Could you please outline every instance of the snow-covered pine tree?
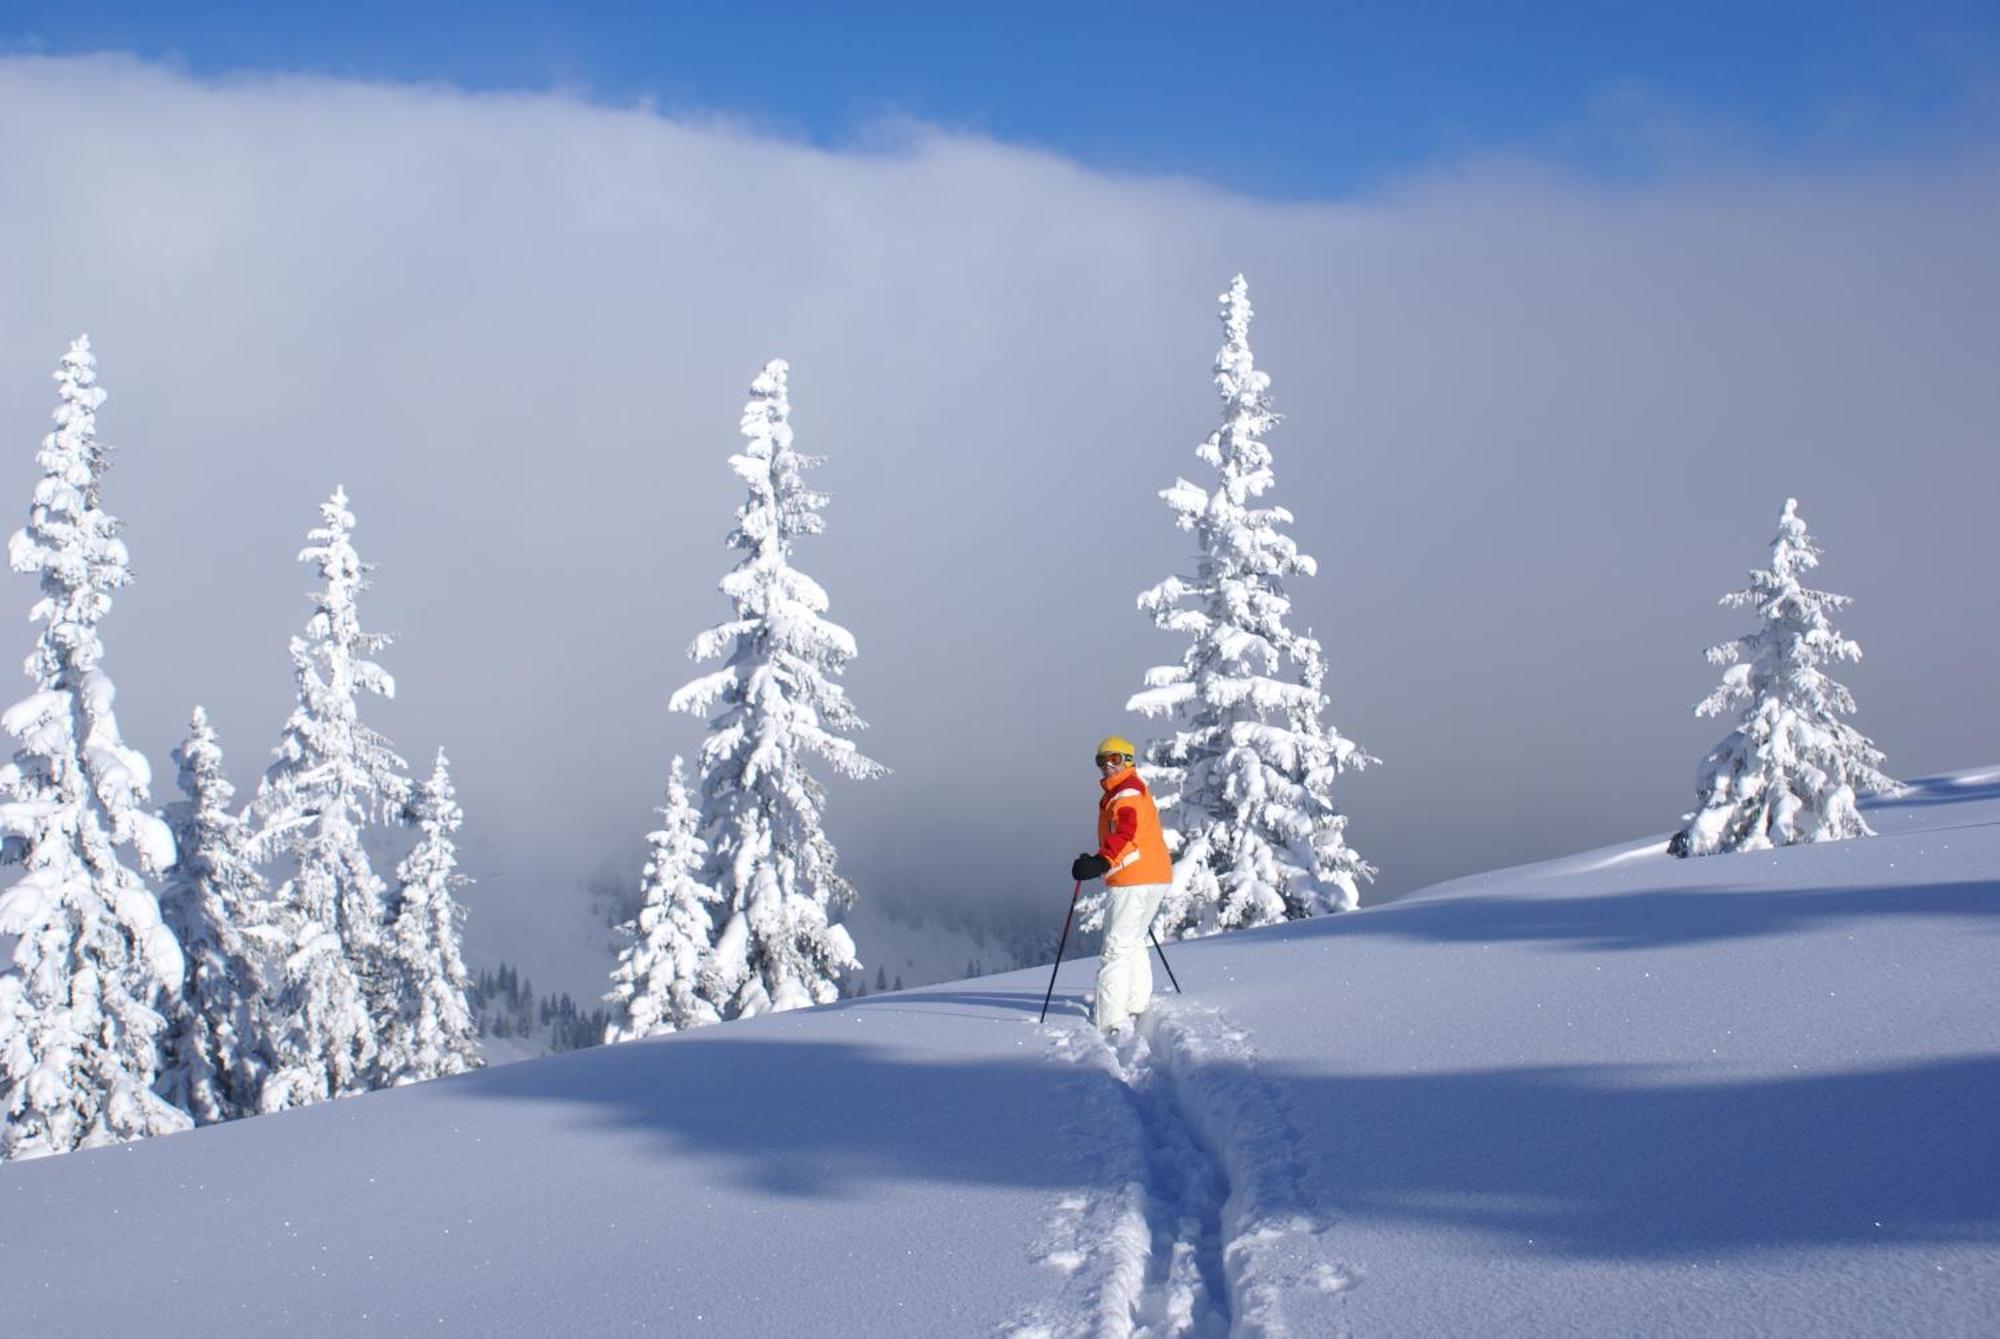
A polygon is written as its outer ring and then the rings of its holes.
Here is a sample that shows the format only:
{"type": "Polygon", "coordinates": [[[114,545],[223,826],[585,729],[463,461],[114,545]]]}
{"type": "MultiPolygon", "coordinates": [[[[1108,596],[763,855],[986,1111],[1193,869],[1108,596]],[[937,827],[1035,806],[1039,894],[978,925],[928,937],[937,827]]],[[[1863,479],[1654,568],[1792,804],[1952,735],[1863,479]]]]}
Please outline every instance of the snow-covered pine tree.
{"type": "Polygon", "coordinates": [[[1332,793],[1337,776],[1379,761],[1325,723],[1324,658],[1317,639],[1286,627],[1285,577],[1315,574],[1316,565],[1282,529],[1294,519],[1283,507],[1256,505],[1273,484],[1272,456],[1263,436],[1280,421],[1269,406],[1269,376],[1255,368],[1248,337],[1252,313],[1244,278],[1238,274],[1220,300],[1226,339],[1215,364],[1215,379],[1225,406],[1221,426],[1195,452],[1219,474],[1212,490],[1180,478],[1162,494],[1182,529],[1197,537],[1196,574],[1170,577],[1139,597],[1156,626],[1191,638],[1180,664],[1152,669],[1127,709],[1172,720],[1175,731],[1145,747],[1145,773],[1156,787],[1176,862],[1175,886],[1164,900],[1158,924],[1168,935],[1199,935],[1355,907],[1359,882],[1376,873],[1345,841],[1345,821],[1332,793]]]}
{"type": "Polygon", "coordinates": [[[37,574],[41,596],[29,616],[42,627],[25,667],[35,690],[0,717],[17,746],[0,772],[0,859],[25,871],[0,897],[0,934],[19,936],[0,982],[0,1159],[33,1157],[189,1128],[190,1118],[156,1092],[165,1016],[184,972],[184,958],[151,890],[119,855],[129,845],[146,873],[159,873],[175,861],[171,830],[147,810],[150,768],[143,756],[123,743],[113,709],[115,689],[100,666],[104,650],[98,630],[116,591],[131,581],[120,523],[100,507],[100,484],[111,453],[96,438],[95,414],[105,399],[86,336],[74,342],[56,372],[60,402],[37,457],[42,470],[25,527],[13,534],[8,553],[14,571],[37,574]]]}
{"type": "Polygon", "coordinates": [[[256,1114],[262,1086],[274,1060],[270,989],[263,963],[272,946],[267,888],[253,858],[249,830],[231,807],[235,791],[224,774],[222,752],[204,708],[194,708],[188,736],[174,754],[184,801],[167,807],[179,857],[160,896],[163,917],[182,945],[188,969],[165,1042],[161,1091],[202,1125],[256,1114]]]}
{"type": "Polygon", "coordinates": [[[695,660],[723,659],[723,668],[694,679],[671,697],[670,709],[705,716],[719,704],[700,755],[701,836],[709,851],[699,882],[716,891],[718,932],[707,984],[710,999],[723,1019],[795,1008],[837,999],[841,977],[859,968],[851,938],[828,914],[851,904],[854,890],[836,871],[836,850],[822,828],[823,786],[806,768],[806,754],[818,755],[841,774],[860,780],[887,772],[841,734],[865,727],[835,679],[857,653],[852,635],[824,617],[829,601],[821,586],[789,565],[794,540],[822,532],[826,497],[805,487],[802,471],[820,462],[793,450],[785,361],[773,359],[753,382],[740,426],[749,445],[729,462],[749,488],[727,543],[744,555],[719,586],[735,605],[735,617],[700,634],[690,650],[695,660]]]}
{"type": "Polygon", "coordinates": [[[697,832],[698,818],[686,790],[683,759],[675,756],[670,767],[661,827],[647,835],[651,853],[641,881],[641,908],[636,918],[618,927],[622,943],[612,977],[605,1041],[611,1044],[719,1021],[715,1005],[703,992],[703,978],[713,948],[715,891],[699,881],[707,851],[697,832]]]}
{"type": "Polygon", "coordinates": [[[298,561],[314,565],[324,582],[303,635],[290,640],[298,697],[252,808],[260,856],[283,861],[289,873],[274,897],[284,965],[277,1014],[286,1024],[278,1039],[278,1066],[265,1083],[259,1108],[270,1112],[359,1091],[367,1086],[375,1057],[375,1010],[387,1010],[382,994],[388,973],[383,881],[373,870],[362,841],[363,829],[402,809],[408,794],[407,767],[384,737],[358,720],[357,693],[394,696],[394,680],[369,657],[390,643],[390,637],[361,630],[356,603],[372,565],[362,563],[350,539],[355,522],[344,489],[336,488],[298,561]]]}
{"type": "Polygon", "coordinates": [[[477,1039],[477,1023],[468,998],[470,980],[460,952],[460,929],[465,915],[453,892],[471,881],[458,872],[453,836],[462,823],[443,750],[439,750],[431,777],[415,789],[405,815],[421,832],[417,844],[397,868],[398,891],[389,947],[398,1011],[380,1037],[377,1067],[379,1085],[405,1084],[465,1072],[482,1064],[477,1039]]]}
{"type": "Polygon", "coordinates": [[[1856,797],[1894,788],[1898,783],[1879,770],[1885,754],[1841,717],[1857,711],[1852,694],[1821,668],[1831,662],[1860,660],[1860,646],[1833,629],[1829,615],[1850,603],[1849,597],[1804,588],[1800,577],[1818,565],[1822,552],[1797,513],[1797,499],[1787,499],[1767,570],[1752,570],[1749,588],[1722,596],[1723,607],[1754,609],[1765,621],[1757,631],[1707,649],[1709,663],[1729,666],[1720,685],[1694,709],[1703,718],[1738,710],[1738,724],[1705,759],[1698,779],[1698,806],[1669,844],[1674,855],[1700,855],[1873,835],[1858,811],[1856,797]]]}

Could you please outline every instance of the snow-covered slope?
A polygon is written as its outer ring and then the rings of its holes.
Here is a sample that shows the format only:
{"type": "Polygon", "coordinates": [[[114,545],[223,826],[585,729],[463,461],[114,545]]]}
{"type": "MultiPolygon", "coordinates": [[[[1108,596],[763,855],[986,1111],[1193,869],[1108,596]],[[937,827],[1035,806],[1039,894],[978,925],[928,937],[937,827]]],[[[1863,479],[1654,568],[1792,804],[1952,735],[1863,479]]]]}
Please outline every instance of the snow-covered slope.
{"type": "Polygon", "coordinates": [[[1034,1023],[1047,971],[1023,971],[553,1058],[133,1145],[0,1168],[0,1249],[10,1333],[959,1334],[1291,1333],[1295,1335],[1978,1334],[2000,1333],[2000,772],[1935,780],[1867,809],[1879,839],[1679,862],[1646,843],[1463,880],[1378,909],[1169,948],[1186,995],[1157,1006],[1143,1035],[1114,1050],[1083,1025],[1090,960],[1065,965],[1048,1027],[1034,1023]]]}

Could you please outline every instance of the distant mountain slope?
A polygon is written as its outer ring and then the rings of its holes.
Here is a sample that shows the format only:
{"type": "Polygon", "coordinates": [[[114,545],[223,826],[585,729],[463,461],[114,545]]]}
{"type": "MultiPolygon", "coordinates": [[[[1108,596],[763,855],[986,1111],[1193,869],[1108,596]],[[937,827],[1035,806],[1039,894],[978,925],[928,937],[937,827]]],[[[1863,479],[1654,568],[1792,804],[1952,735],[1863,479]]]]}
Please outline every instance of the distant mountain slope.
{"type": "Polygon", "coordinates": [[[1289,1333],[1296,1335],[1992,1334],[2000,1315],[2000,771],[1936,779],[1867,808],[1876,840],[1677,862],[1648,842],[1458,881],[1381,908],[1168,948],[1187,995],[1155,1007],[1143,1035],[1113,1049],[1082,1023],[1092,960],[1065,963],[1048,1029],[1034,1025],[1047,970],[1029,970],[543,1060],[165,1139],[0,1168],[0,1247],[10,1328],[25,1334],[960,1334],[1289,1333]]]}

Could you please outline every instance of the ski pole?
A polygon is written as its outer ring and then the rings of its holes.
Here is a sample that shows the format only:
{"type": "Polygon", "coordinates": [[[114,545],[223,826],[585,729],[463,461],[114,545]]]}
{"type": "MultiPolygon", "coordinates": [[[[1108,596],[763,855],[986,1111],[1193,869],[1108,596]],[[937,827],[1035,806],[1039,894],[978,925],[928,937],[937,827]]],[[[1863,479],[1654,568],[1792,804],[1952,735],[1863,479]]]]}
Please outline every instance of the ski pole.
{"type": "Polygon", "coordinates": [[[1160,942],[1149,924],[1148,933],[1177,994],[1183,993],[1160,944],[1160,942]]]}
{"type": "Polygon", "coordinates": [[[1073,918],[1076,903],[1080,894],[1081,880],[1076,883],[1060,940],[1057,953],[1044,1003],[1038,1023],[1045,1023],[1046,1016],[1067,938],[1073,918]]]}

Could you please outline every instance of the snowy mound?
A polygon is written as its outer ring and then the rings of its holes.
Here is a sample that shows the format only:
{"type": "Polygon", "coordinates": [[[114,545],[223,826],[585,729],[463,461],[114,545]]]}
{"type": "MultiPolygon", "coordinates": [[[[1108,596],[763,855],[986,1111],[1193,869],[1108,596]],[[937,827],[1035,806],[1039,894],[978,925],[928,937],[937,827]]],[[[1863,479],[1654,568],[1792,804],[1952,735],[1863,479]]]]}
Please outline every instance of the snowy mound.
{"type": "Polygon", "coordinates": [[[1651,842],[1458,881],[1392,906],[1169,947],[1186,995],[1157,1005],[1140,1036],[1108,1047],[1082,1021],[1092,962],[1065,964],[1048,1027],[1036,1027],[1046,970],[886,995],[507,1067],[146,1142],[0,1167],[0,1252],[11,1285],[4,1312],[14,1333],[914,1334],[1992,1334],[2000,1324],[2000,1001],[1992,937],[2000,924],[2000,771],[1923,782],[1865,807],[1877,839],[1678,861],[1651,842]]]}

